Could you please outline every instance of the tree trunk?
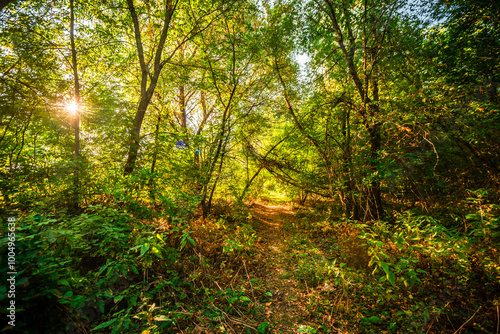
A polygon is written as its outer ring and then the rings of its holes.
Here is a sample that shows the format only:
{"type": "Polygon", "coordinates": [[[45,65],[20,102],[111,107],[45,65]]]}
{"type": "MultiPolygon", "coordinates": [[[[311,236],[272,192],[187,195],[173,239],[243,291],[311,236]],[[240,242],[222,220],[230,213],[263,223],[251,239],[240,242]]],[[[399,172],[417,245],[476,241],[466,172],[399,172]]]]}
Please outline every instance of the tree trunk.
{"type": "MultiPolygon", "coordinates": [[[[141,71],[141,95],[140,100],[135,117],[133,125],[130,132],[130,144],[127,159],[124,170],[125,175],[131,174],[134,170],[140,146],[140,136],[142,124],[148,107],[150,103],[159,78],[160,73],[166,61],[161,60],[166,39],[169,29],[171,20],[178,1],[173,5],[171,0],[167,0],[165,6],[165,16],[163,24],[162,31],[154,57],[153,68],[152,75],[145,60],[138,18],[134,7],[133,0],[127,0],[128,9],[131,15],[134,28],[134,33],[141,71]]],[[[169,60],[173,55],[171,53],[169,60]]]]}
{"type": "Polygon", "coordinates": [[[74,164],[74,179],[73,183],[74,189],[74,194],[73,205],[75,210],[79,210],[80,194],[80,180],[79,176],[80,170],[80,130],[79,126],[80,120],[79,114],[80,108],[80,89],[78,72],[76,46],[75,48],[74,29],[75,20],[74,11],[74,0],[70,0],[70,13],[71,17],[70,38],[71,42],[72,64],[74,76],[74,102],[75,106],[74,115],[74,131],[75,135],[74,144],[74,155],[75,159],[74,164]]]}
{"type": "Polygon", "coordinates": [[[378,67],[376,64],[377,59],[374,50],[371,56],[373,66],[372,83],[372,103],[369,108],[370,112],[370,116],[374,119],[369,129],[371,149],[371,168],[373,173],[377,175],[375,179],[371,183],[373,198],[370,210],[375,217],[379,220],[383,218],[384,214],[382,203],[380,184],[380,169],[379,165],[380,151],[382,147],[381,123],[376,119],[380,111],[379,103],[378,76],[378,67]]]}
{"type": "Polygon", "coordinates": [[[181,128],[185,131],[187,127],[187,123],[186,106],[186,102],[185,89],[184,85],[180,85],[179,88],[179,98],[180,114],[180,118],[181,128]]]}
{"type": "Polygon", "coordinates": [[[134,122],[133,127],[131,130],[130,137],[131,142],[130,143],[126,165],[124,170],[124,174],[127,175],[133,172],[137,158],[140,145],[140,134],[143,121],[147,108],[150,102],[151,98],[146,95],[141,98],[134,122]]]}

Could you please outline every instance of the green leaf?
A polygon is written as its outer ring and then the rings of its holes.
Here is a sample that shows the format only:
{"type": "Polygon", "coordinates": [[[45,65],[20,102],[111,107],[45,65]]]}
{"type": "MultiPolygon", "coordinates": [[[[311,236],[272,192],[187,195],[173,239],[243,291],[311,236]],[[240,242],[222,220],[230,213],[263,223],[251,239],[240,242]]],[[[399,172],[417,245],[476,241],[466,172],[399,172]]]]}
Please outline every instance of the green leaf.
{"type": "Polygon", "coordinates": [[[140,256],[142,256],[149,250],[150,246],[150,244],[146,243],[148,244],[143,244],[141,248],[141,252],[140,256]]]}
{"type": "Polygon", "coordinates": [[[245,302],[249,302],[252,300],[248,297],[246,296],[242,296],[238,299],[241,299],[239,300],[245,302]]]}
{"type": "Polygon", "coordinates": [[[120,296],[116,296],[114,299],[114,303],[118,303],[126,296],[124,295],[118,295],[120,296]]]}
{"type": "Polygon", "coordinates": [[[390,271],[387,275],[387,277],[393,286],[395,287],[395,275],[391,272],[390,271]]]}
{"type": "Polygon", "coordinates": [[[378,325],[382,323],[382,319],[378,316],[373,316],[369,317],[363,318],[364,321],[370,323],[370,324],[374,324],[378,325]]]}
{"type": "Polygon", "coordinates": [[[99,300],[97,303],[98,307],[100,311],[100,312],[104,314],[105,308],[104,302],[103,300],[99,300]]]}
{"type": "Polygon", "coordinates": [[[383,262],[380,262],[379,264],[382,268],[387,275],[390,271],[388,266],[387,263],[383,262]]]}
{"type": "Polygon", "coordinates": [[[92,331],[108,327],[109,326],[114,323],[117,319],[115,319],[117,318],[113,319],[101,324],[96,327],[92,329],[92,331]]]}
{"type": "Polygon", "coordinates": [[[105,264],[107,265],[102,266],[98,273],[99,276],[109,265],[110,264],[105,264]]]}
{"type": "Polygon", "coordinates": [[[382,268],[386,274],[387,278],[391,283],[394,287],[395,285],[395,276],[390,270],[388,264],[384,262],[381,262],[379,263],[382,268]]]}
{"type": "Polygon", "coordinates": [[[267,328],[269,325],[269,323],[268,322],[264,322],[260,324],[257,329],[259,333],[265,334],[263,333],[265,333],[267,328]]]}
{"type": "Polygon", "coordinates": [[[56,282],[60,285],[64,285],[69,287],[70,285],[67,279],[61,279],[56,282]]]}

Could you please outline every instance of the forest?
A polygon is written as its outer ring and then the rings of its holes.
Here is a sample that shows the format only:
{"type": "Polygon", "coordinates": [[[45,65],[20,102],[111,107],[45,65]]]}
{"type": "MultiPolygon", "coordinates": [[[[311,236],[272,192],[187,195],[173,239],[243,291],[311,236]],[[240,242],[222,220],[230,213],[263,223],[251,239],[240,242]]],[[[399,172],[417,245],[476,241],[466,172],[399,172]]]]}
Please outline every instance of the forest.
{"type": "Polygon", "coordinates": [[[0,2],[0,274],[0,332],[29,334],[174,333],[500,333],[500,2],[493,0],[9,0],[0,2]]]}

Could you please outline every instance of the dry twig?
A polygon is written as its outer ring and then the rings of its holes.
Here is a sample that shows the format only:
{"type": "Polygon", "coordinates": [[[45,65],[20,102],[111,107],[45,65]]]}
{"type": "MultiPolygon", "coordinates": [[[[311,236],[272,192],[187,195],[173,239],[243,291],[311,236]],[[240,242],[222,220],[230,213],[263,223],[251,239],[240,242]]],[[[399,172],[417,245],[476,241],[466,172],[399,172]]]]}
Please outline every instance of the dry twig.
{"type": "Polygon", "coordinates": [[[476,311],[465,323],[460,326],[458,330],[453,333],[455,334],[461,331],[464,326],[474,317],[481,308],[481,305],[476,311]]]}

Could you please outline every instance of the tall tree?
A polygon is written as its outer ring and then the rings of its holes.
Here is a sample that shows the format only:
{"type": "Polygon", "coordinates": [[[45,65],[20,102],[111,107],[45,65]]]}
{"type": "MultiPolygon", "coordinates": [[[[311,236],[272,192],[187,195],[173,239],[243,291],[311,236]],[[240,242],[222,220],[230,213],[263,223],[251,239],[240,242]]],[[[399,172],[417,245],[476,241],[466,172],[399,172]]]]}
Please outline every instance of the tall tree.
{"type": "Polygon", "coordinates": [[[75,194],[74,203],[75,208],[78,209],[79,205],[80,181],[79,177],[80,169],[80,93],[80,86],[78,72],[77,53],[75,45],[75,38],[74,34],[75,28],[74,0],[70,0],[70,25],[71,23],[70,32],[71,49],[72,59],[72,64],[74,79],[74,95],[71,107],[74,114],[74,151],[75,161],[74,190],[75,194]]]}
{"type": "Polygon", "coordinates": [[[318,31],[321,37],[327,37],[335,41],[336,46],[326,43],[332,47],[337,48],[338,52],[334,49],[329,53],[339,57],[336,63],[345,64],[349,77],[357,92],[357,99],[349,97],[351,103],[360,102],[353,108],[360,119],[368,134],[370,146],[369,164],[372,172],[369,193],[370,203],[369,207],[371,216],[380,219],[384,216],[382,201],[379,161],[380,157],[380,152],[383,146],[382,131],[382,115],[380,95],[380,65],[383,61],[387,44],[387,33],[392,27],[396,12],[400,5],[399,1],[356,1],[352,2],[328,0],[316,0],[310,3],[312,11],[310,24],[316,26],[311,29],[318,31]]]}
{"type": "Polygon", "coordinates": [[[184,3],[179,0],[165,0],[165,4],[161,10],[150,4],[145,6],[149,11],[142,21],[132,0],[127,0],[128,9],[132,19],[137,55],[140,67],[140,97],[130,135],[130,143],[124,173],[129,175],[134,169],[140,145],[140,138],[141,129],[146,112],[149,106],[163,69],[183,47],[184,45],[219,19],[221,14],[231,9],[235,1],[209,0],[199,4],[195,12],[189,3],[184,3]],[[146,26],[149,31],[149,46],[147,51],[144,47],[144,35],[142,26],[146,26]],[[155,39],[153,30],[155,26],[160,26],[159,39],[155,39]],[[161,24],[154,21],[156,17],[161,17],[161,24]],[[174,26],[174,20],[178,20],[178,24],[174,26]],[[166,37],[172,35],[170,40],[166,37]]]}
{"type": "Polygon", "coordinates": [[[134,169],[139,147],[141,129],[146,111],[150,103],[162,69],[168,60],[162,59],[164,49],[173,16],[178,4],[179,0],[166,0],[163,10],[162,20],[163,20],[160,37],[154,53],[152,72],[149,63],[146,59],[144,51],[140,25],[139,20],[133,0],[127,0],[128,7],[132,20],[138,58],[141,72],[140,91],[140,98],[130,136],[130,144],[126,164],[124,170],[125,174],[130,174],[134,169]]]}

